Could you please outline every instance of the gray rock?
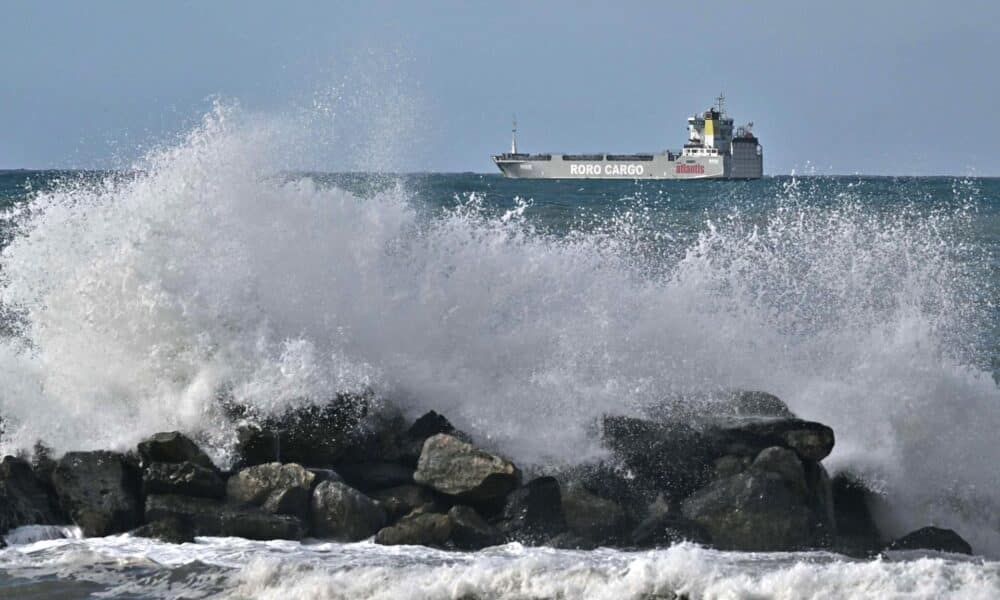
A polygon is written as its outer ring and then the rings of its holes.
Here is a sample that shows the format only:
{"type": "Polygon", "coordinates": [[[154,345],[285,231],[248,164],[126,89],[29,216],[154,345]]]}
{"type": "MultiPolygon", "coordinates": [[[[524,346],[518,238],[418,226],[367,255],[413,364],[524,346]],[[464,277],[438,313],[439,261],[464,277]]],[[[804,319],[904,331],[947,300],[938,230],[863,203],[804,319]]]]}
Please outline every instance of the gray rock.
{"type": "Polygon", "coordinates": [[[452,537],[452,521],[448,515],[435,513],[417,513],[406,516],[394,525],[379,530],[375,536],[374,541],[379,544],[386,545],[419,545],[435,547],[444,547],[452,537]]]}
{"type": "Polygon", "coordinates": [[[246,423],[238,429],[238,452],[241,464],[248,466],[272,462],[295,463],[318,467],[332,467],[358,442],[363,429],[364,421],[376,400],[371,393],[359,394],[340,394],[324,404],[313,404],[292,409],[277,417],[262,419],[255,423],[246,423]]]}
{"type": "Polygon", "coordinates": [[[447,514],[451,521],[451,541],[456,548],[464,550],[475,550],[503,543],[503,536],[496,528],[489,524],[472,508],[465,506],[453,506],[447,514]]]}
{"type": "Polygon", "coordinates": [[[313,493],[311,504],[312,532],[316,537],[348,542],[363,540],[373,535],[386,524],[386,515],[384,509],[377,503],[359,491],[341,482],[327,481],[318,485],[313,493]]]}
{"type": "Polygon", "coordinates": [[[157,539],[164,542],[176,544],[193,543],[195,535],[194,528],[190,522],[174,517],[170,517],[165,519],[154,521],[131,531],[130,534],[137,537],[150,538],[157,539]]]}
{"type": "Polygon", "coordinates": [[[66,522],[66,518],[59,509],[58,501],[45,484],[35,473],[26,461],[7,455],[0,464],[0,537],[11,529],[25,525],[52,525],[66,522]]]}
{"type": "Polygon", "coordinates": [[[892,542],[889,546],[888,550],[917,550],[922,549],[961,554],[973,555],[972,546],[956,532],[952,530],[930,526],[916,530],[892,542]]]}
{"type": "Polygon", "coordinates": [[[349,485],[366,493],[382,489],[396,487],[414,483],[413,477],[414,469],[398,464],[386,462],[367,462],[340,466],[337,471],[349,485]]]}
{"type": "Polygon", "coordinates": [[[807,488],[805,478],[805,471],[802,463],[795,452],[782,447],[770,447],[761,451],[753,461],[751,468],[760,471],[769,471],[778,474],[798,492],[805,493],[807,488]]]}
{"type": "Polygon", "coordinates": [[[214,498],[222,498],[225,494],[225,483],[217,471],[213,468],[207,468],[191,462],[171,463],[162,463],[156,462],[147,464],[142,474],[142,486],[144,494],[176,494],[214,498]]]}
{"type": "Polygon", "coordinates": [[[522,474],[512,462],[487,452],[448,434],[436,434],[425,441],[414,477],[415,482],[429,486],[442,493],[468,500],[487,500],[501,498],[519,486],[522,474]]]}
{"type": "Polygon", "coordinates": [[[231,476],[226,484],[226,495],[230,502],[258,506],[268,513],[293,515],[305,519],[308,515],[308,509],[315,478],[315,474],[297,464],[267,463],[246,468],[231,476]]]}
{"type": "Polygon", "coordinates": [[[872,514],[872,506],[876,500],[875,494],[853,475],[845,473],[840,473],[834,477],[831,483],[832,504],[836,526],[836,545],[839,552],[854,556],[867,556],[877,553],[882,547],[882,537],[872,514]]]}
{"type": "Polygon", "coordinates": [[[717,459],[713,462],[714,472],[714,479],[723,479],[741,473],[751,466],[752,461],[749,457],[732,455],[726,455],[717,459]]]}
{"type": "Polygon", "coordinates": [[[795,418],[796,416],[780,398],[769,393],[761,391],[750,391],[743,390],[733,393],[728,402],[728,407],[732,415],[743,417],[770,417],[795,418]]]}
{"type": "Polygon", "coordinates": [[[706,544],[711,541],[710,535],[706,529],[698,523],[685,517],[667,512],[652,514],[637,525],[631,534],[631,543],[639,547],[657,547],[668,546],[685,541],[706,544]]]}
{"type": "Polygon", "coordinates": [[[569,531],[587,543],[598,545],[611,545],[625,538],[628,532],[629,519],[624,509],[614,502],[591,493],[578,484],[562,487],[561,494],[562,508],[569,531]]]}
{"type": "Polygon", "coordinates": [[[105,451],[67,453],[59,461],[53,473],[53,484],[62,505],[74,523],[78,525],[86,536],[104,536],[127,531],[136,527],[140,522],[139,479],[137,468],[126,460],[123,454],[105,451]]]}
{"type": "Polygon", "coordinates": [[[715,481],[692,495],[682,503],[683,516],[701,525],[709,534],[714,545],[722,549],[748,551],[791,551],[819,545],[816,536],[817,525],[815,515],[808,505],[805,494],[791,485],[779,473],[754,469],[728,478],[715,481]]]}
{"type": "Polygon", "coordinates": [[[169,432],[157,433],[138,444],[138,453],[144,466],[154,463],[178,463],[189,462],[207,469],[215,468],[210,458],[190,438],[179,432],[169,432]]]}
{"type": "Polygon", "coordinates": [[[295,516],[270,514],[255,507],[238,507],[213,499],[172,495],[151,495],[146,498],[145,512],[147,520],[151,522],[174,519],[190,525],[195,536],[231,536],[257,540],[287,539],[294,540],[301,539],[305,533],[302,521],[295,516]]]}
{"type": "Polygon", "coordinates": [[[423,508],[430,513],[437,505],[435,494],[425,487],[411,484],[371,492],[370,497],[378,501],[385,510],[389,521],[393,522],[419,508],[423,508]]]}
{"type": "Polygon", "coordinates": [[[558,481],[552,477],[538,477],[507,495],[499,527],[509,538],[528,543],[542,543],[549,538],[567,530],[567,525],[562,506],[561,490],[558,481]]]}

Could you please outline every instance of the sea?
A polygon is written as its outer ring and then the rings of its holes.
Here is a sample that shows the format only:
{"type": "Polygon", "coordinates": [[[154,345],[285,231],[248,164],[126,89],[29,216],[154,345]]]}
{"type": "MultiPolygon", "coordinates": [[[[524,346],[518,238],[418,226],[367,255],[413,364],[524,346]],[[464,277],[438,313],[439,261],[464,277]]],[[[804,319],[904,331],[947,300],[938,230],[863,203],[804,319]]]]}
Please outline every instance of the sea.
{"type": "Polygon", "coordinates": [[[827,470],[852,473],[880,496],[875,518],[889,537],[931,524],[957,530],[977,552],[973,557],[934,552],[890,552],[869,560],[829,552],[733,553],[685,543],[662,549],[573,551],[508,544],[469,554],[405,546],[200,538],[193,544],[173,545],[122,535],[83,540],[75,527],[24,527],[12,532],[0,554],[0,598],[358,598],[470,599],[837,598],[1000,598],[1000,179],[976,177],[769,176],[757,181],[507,180],[494,173],[406,174],[303,170],[293,160],[302,149],[287,127],[261,126],[257,118],[215,112],[180,138],[152,149],[135,163],[110,171],[0,171],[0,454],[29,451],[39,439],[56,452],[102,448],[127,450],[151,432],[180,429],[191,433],[223,467],[233,461],[234,427],[218,403],[221,394],[267,415],[346,391],[371,390],[412,417],[434,408],[486,446],[531,470],[602,457],[592,424],[603,414],[632,414],[738,388],[776,393],[801,417],[829,424],[837,435],[827,470]]]}

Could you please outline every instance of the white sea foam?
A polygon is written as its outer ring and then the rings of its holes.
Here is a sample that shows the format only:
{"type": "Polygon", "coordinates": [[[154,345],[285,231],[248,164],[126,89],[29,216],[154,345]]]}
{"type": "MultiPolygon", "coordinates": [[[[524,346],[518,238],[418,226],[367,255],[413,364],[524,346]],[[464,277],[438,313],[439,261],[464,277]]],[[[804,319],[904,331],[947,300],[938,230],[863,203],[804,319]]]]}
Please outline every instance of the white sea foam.
{"type": "Polygon", "coordinates": [[[700,599],[757,598],[950,598],[991,599],[1000,593],[1000,563],[949,555],[903,555],[871,561],[856,561],[827,553],[759,554],[717,552],[686,543],[656,551],[627,552],[605,549],[589,552],[528,548],[513,543],[475,553],[453,553],[412,546],[386,547],[370,543],[301,545],[293,542],[254,542],[229,538],[200,538],[199,543],[175,546],[125,535],[98,539],[47,541],[0,551],[0,574],[49,582],[53,577],[96,585],[105,596],[180,597],[354,599],[560,599],[564,598],[615,599],[669,598],[672,592],[700,599]]]}
{"type": "Polygon", "coordinates": [[[792,183],[764,221],[740,214],[708,225],[677,263],[651,265],[642,250],[641,219],[615,219],[596,233],[577,232],[560,239],[534,232],[519,210],[495,219],[471,205],[424,220],[406,189],[398,184],[364,198],[302,178],[278,176],[300,146],[295,123],[251,117],[221,106],[181,143],[150,155],[135,175],[93,185],[68,183],[38,195],[13,218],[21,232],[0,255],[0,302],[22,314],[21,337],[0,343],[5,450],[29,446],[40,437],[60,450],[129,446],[152,431],[177,428],[199,432],[222,461],[231,429],[215,406],[216,391],[226,385],[236,399],[266,411],[369,386],[416,412],[432,407],[520,461],[578,460],[598,452],[587,428],[603,412],[630,412],[672,393],[741,386],[778,393],[798,414],[830,424],[838,435],[831,465],[861,471],[884,490],[898,511],[885,521],[895,532],[932,523],[956,528],[980,551],[1000,556],[1000,474],[994,433],[1000,429],[1000,388],[965,355],[964,334],[982,325],[961,292],[974,282],[946,234],[964,215],[883,214],[845,198],[813,207],[792,183]]]}

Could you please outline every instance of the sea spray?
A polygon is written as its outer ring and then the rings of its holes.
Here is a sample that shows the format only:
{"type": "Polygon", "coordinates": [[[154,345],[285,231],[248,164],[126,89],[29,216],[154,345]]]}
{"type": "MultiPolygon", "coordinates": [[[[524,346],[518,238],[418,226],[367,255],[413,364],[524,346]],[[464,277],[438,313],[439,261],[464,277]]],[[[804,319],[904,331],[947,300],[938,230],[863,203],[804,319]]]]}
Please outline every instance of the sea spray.
{"type": "Polygon", "coordinates": [[[969,225],[963,208],[931,214],[913,207],[896,214],[863,205],[852,197],[810,198],[794,179],[763,216],[741,210],[710,220],[684,248],[660,253],[641,215],[629,212],[595,228],[554,235],[534,228],[527,208],[496,216],[475,201],[429,215],[411,189],[396,183],[364,195],[288,173],[305,138],[294,121],[255,117],[221,105],[180,143],[150,154],[130,175],[63,184],[37,194],[11,218],[17,232],[0,257],[0,301],[14,320],[0,350],[6,451],[28,447],[40,438],[60,450],[130,446],[147,433],[170,429],[194,430],[224,462],[233,427],[217,404],[220,389],[263,414],[369,387],[414,413],[433,408],[522,463],[584,460],[601,454],[590,428],[603,413],[634,413],[665,398],[739,387],[774,391],[802,416],[830,424],[838,434],[831,465],[860,473],[902,509],[884,519],[889,528],[910,529],[932,522],[957,529],[980,551],[1000,555],[995,434],[1000,424],[1000,390],[970,352],[969,336],[988,327],[965,289],[976,280],[967,252],[951,243],[951,230],[969,225]]]}

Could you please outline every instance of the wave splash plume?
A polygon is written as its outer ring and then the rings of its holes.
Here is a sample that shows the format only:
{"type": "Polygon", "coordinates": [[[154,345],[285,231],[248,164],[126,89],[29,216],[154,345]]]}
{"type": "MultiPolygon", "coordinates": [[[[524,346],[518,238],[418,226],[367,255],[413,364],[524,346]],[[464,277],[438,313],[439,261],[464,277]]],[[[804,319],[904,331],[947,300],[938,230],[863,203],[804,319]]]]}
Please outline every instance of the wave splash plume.
{"type": "Polygon", "coordinates": [[[765,216],[738,212],[705,225],[692,243],[667,260],[651,246],[640,214],[610,220],[602,227],[557,236],[534,229],[525,206],[497,217],[473,203],[427,215],[420,199],[399,183],[362,196],[288,171],[307,138],[290,120],[253,118],[232,107],[220,106],[180,143],[150,154],[133,172],[93,182],[65,182],[6,216],[16,234],[0,256],[0,298],[14,334],[0,343],[6,452],[43,440],[57,450],[126,447],[153,431],[179,429],[198,432],[224,461],[233,430],[216,401],[222,392],[264,414],[348,391],[373,390],[414,412],[434,408],[523,462],[574,461],[601,453],[589,432],[596,417],[606,412],[633,413],[667,398],[737,387],[773,391],[801,416],[830,424],[839,435],[830,465],[858,472],[905,510],[884,518],[901,532],[931,522],[957,529],[978,550],[1000,556],[1000,475],[995,434],[1000,428],[1000,388],[977,357],[971,337],[986,329],[988,314],[967,299],[977,280],[968,256],[950,242],[949,231],[972,219],[966,210],[890,214],[842,197],[814,203],[800,197],[794,181],[765,216]]]}

